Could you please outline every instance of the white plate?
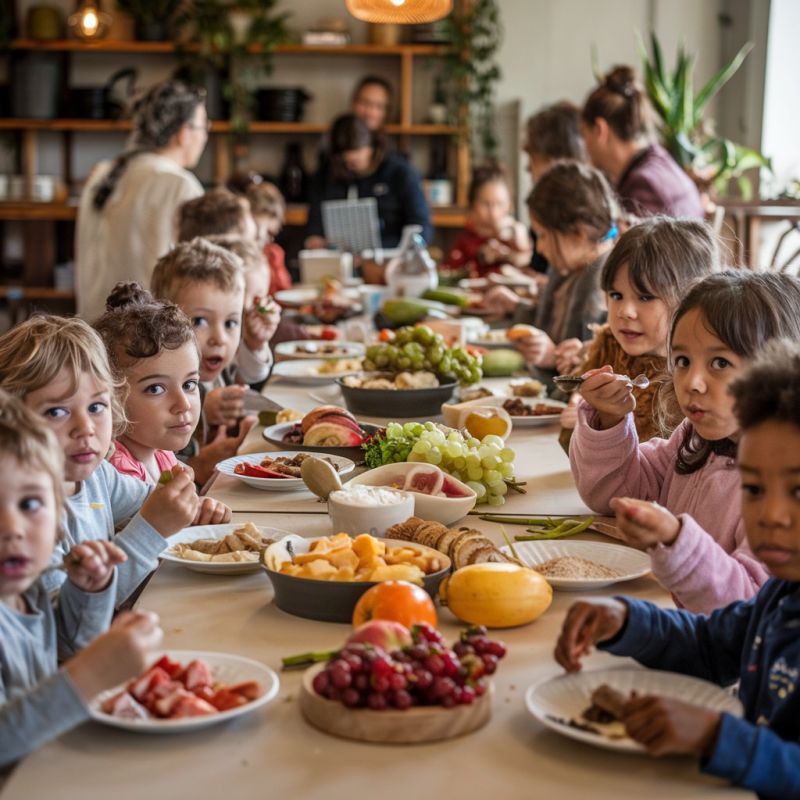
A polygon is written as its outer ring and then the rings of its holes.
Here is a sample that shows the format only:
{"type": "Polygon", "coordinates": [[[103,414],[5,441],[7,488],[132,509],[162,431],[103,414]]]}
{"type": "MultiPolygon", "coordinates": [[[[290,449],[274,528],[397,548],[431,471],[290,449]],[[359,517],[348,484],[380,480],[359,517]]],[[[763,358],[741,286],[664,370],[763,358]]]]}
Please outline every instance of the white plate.
{"type": "Polygon", "coordinates": [[[525,700],[528,711],[545,726],[565,736],[606,749],[635,753],[646,753],[644,747],[629,738],[612,739],[601,734],[578,729],[560,721],[577,718],[591,705],[590,696],[599,685],[606,684],[627,695],[634,691],[641,695],[657,694],[739,717],[743,714],[741,703],[725,689],[697,678],[669,672],[641,669],[620,668],[564,674],[532,686],[526,691],[525,700]]]}
{"type": "Polygon", "coordinates": [[[299,360],[282,361],[275,364],[271,376],[278,376],[285,381],[293,384],[313,386],[329,384],[337,378],[361,372],[361,368],[353,369],[347,369],[335,372],[320,373],[319,368],[324,364],[329,363],[327,359],[297,359],[299,360]]]}
{"type": "MultiPolygon", "coordinates": [[[[321,297],[321,287],[310,285],[297,285],[292,288],[275,292],[274,298],[282,305],[289,307],[298,307],[311,304],[321,297]]],[[[343,288],[340,293],[348,298],[357,300],[361,297],[356,286],[351,288],[343,288]]]]}
{"type": "MultiPolygon", "coordinates": [[[[291,458],[300,454],[300,451],[280,451],[278,452],[258,453],[236,456],[219,463],[216,468],[220,473],[237,479],[249,486],[266,491],[283,491],[300,490],[306,488],[302,478],[257,478],[238,474],[234,471],[236,466],[241,463],[247,463],[259,465],[266,456],[271,458],[282,457],[291,458]]],[[[340,477],[354,471],[355,464],[352,460],[338,456],[321,456],[329,459],[337,467],[340,477]]]]}
{"type": "MultiPolygon", "coordinates": [[[[642,577],[651,571],[651,563],[649,555],[627,546],[597,542],[560,540],[517,542],[513,546],[520,560],[528,566],[534,567],[549,560],[565,556],[579,557],[616,570],[621,574],[617,578],[591,578],[571,579],[546,577],[547,581],[555,588],[568,591],[577,591],[597,589],[642,577]]],[[[501,548],[507,555],[511,553],[507,545],[501,548]]]]}
{"type": "Polygon", "coordinates": [[[261,686],[263,693],[259,698],[244,705],[212,715],[171,720],[167,719],[131,719],[115,717],[100,711],[102,704],[105,700],[123,690],[127,682],[104,692],[94,699],[90,705],[90,714],[93,720],[113,727],[136,732],[155,734],[176,733],[209,727],[249,713],[266,705],[276,697],[279,689],[279,678],[273,670],[260,662],[237,655],[213,652],[175,650],[164,653],[171,659],[185,665],[192,660],[201,658],[208,663],[215,681],[226,684],[234,684],[255,679],[261,686]]]}
{"type": "MultiPolygon", "coordinates": [[[[549,425],[560,421],[560,410],[559,413],[537,416],[515,416],[508,412],[513,424],[514,428],[525,428],[549,425]]],[[[492,396],[469,401],[467,405],[479,406],[502,407],[505,402],[510,399],[518,399],[505,396],[492,396]]],[[[526,405],[530,407],[543,403],[557,407],[561,409],[566,407],[566,403],[544,397],[528,398],[519,398],[526,405]]]]}
{"type": "MultiPolygon", "coordinates": [[[[235,575],[258,572],[260,568],[259,561],[245,562],[202,562],[181,558],[176,554],[169,551],[172,546],[179,543],[188,543],[201,539],[221,539],[238,529],[242,528],[245,523],[226,523],[224,524],[187,527],[166,539],[167,547],[159,556],[162,560],[181,565],[190,570],[206,574],[223,575],[235,575]]],[[[258,529],[264,536],[277,540],[291,534],[287,531],[266,526],[258,525],[258,529]]]]}
{"type": "Polygon", "coordinates": [[[346,358],[359,358],[365,356],[366,348],[364,344],[356,342],[317,340],[298,340],[279,343],[274,349],[275,354],[287,360],[306,360],[313,359],[332,360],[346,358]],[[335,352],[331,353],[324,352],[324,347],[335,346],[335,352]],[[311,352],[298,352],[298,348],[311,352]]]}

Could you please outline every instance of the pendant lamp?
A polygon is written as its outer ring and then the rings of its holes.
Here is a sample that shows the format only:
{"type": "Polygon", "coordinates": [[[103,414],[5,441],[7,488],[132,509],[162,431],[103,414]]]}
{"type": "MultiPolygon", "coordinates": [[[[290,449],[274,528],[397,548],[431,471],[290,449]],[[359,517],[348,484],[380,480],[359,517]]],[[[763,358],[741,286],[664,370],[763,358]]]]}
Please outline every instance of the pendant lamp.
{"type": "Polygon", "coordinates": [[[446,16],[453,10],[453,0],[346,0],[346,5],[348,12],[356,18],[370,23],[403,24],[420,24],[434,22],[446,16]]]}

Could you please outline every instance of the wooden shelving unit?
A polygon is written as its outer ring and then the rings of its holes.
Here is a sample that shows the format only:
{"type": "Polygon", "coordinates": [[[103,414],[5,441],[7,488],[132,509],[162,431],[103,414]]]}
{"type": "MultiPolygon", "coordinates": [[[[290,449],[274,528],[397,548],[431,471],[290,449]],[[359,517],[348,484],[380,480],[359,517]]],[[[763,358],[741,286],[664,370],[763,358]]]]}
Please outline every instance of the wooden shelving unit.
{"type": "MultiPolygon", "coordinates": [[[[434,227],[451,229],[463,226],[470,167],[468,147],[457,126],[414,122],[412,99],[415,59],[440,56],[446,52],[445,46],[424,44],[316,46],[293,44],[276,47],[276,55],[307,56],[316,58],[356,56],[399,60],[399,120],[387,126],[387,133],[400,139],[402,145],[407,146],[411,138],[442,137],[452,139],[452,159],[457,207],[431,209],[434,227]]],[[[31,197],[34,178],[38,173],[38,134],[61,132],[65,167],[64,183],[70,187],[73,175],[69,174],[70,153],[75,141],[74,134],[89,133],[127,133],[132,127],[130,120],[57,118],[46,119],[1,118],[0,130],[18,134],[21,166],[26,182],[26,196],[31,197]]],[[[17,39],[11,42],[10,52],[41,51],[62,52],[66,60],[73,53],[117,53],[145,57],[149,54],[176,55],[180,50],[171,42],[151,42],[104,40],[89,43],[71,39],[43,42],[27,39],[17,39]]],[[[55,236],[55,224],[75,222],[77,207],[74,200],[70,202],[0,202],[0,220],[26,221],[26,237],[31,242],[55,236]]],[[[29,299],[68,299],[69,294],[40,285],[47,271],[42,259],[52,258],[53,247],[41,247],[31,256],[26,253],[26,273],[22,280],[27,286],[13,288],[11,296],[6,292],[10,287],[0,287],[0,298],[14,297],[17,303],[29,299]]],[[[214,120],[210,128],[215,182],[227,180],[233,162],[231,154],[235,134],[229,122],[214,120]]],[[[327,129],[327,124],[312,122],[286,122],[252,121],[247,132],[250,137],[278,135],[319,136],[327,129]]],[[[287,225],[305,226],[308,208],[298,204],[287,209],[287,225]]]]}

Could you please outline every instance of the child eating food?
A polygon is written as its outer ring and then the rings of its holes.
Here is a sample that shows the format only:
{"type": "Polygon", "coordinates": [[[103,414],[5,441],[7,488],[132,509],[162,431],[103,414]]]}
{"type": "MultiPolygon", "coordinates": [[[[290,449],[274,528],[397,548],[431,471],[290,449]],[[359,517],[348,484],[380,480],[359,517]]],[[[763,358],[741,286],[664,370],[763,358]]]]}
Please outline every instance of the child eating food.
{"type": "Polygon", "coordinates": [[[0,514],[0,769],[89,718],[88,703],[99,693],[139,673],[146,664],[150,652],[161,644],[162,633],[156,616],[142,611],[121,613],[109,631],[116,598],[116,565],[125,563],[125,552],[109,541],[85,541],[72,547],[64,559],[65,578],[55,608],[41,579],[61,535],[59,522],[63,509],[63,482],[64,456],[55,437],[38,418],[17,399],[0,390],[0,514]],[[59,659],[68,659],[59,667],[59,659]]]}
{"type": "Polygon", "coordinates": [[[687,754],[698,756],[703,772],[722,777],[765,798],[800,798],[800,695],[797,690],[800,643],[797,633],[800,622],[800,492],[800,346],[795,342],[771,342],[760,357],[730,386],[740,433],[738,453],[742,511],[749,545],[772,575],[755,597],[730,604],[708,616],[677,610],[667,610],[630,598],[575,603],[568,612],[555,652],[555,659],[569,672],[580,670],[582,660],[595,644],[614,655],[630,656],[648,667],[677,671],[729,687],[739,680],[738,695],[744,708],[743,718],[660,696],[631,696],[622,706],[620,716],[628,735],[654,755],[687,754]]]}

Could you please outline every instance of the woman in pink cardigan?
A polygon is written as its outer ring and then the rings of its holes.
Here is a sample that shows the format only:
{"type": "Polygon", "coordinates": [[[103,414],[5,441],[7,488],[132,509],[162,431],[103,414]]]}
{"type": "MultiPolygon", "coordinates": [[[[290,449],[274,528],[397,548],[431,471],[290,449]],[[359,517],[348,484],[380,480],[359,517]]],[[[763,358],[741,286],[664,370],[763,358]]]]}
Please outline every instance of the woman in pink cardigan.
{"type": "Polygon", "coordinates": [[[586,373],[576,427],[570,446],[570,462],[582,499],[599,513],[615,512],[625,543],[651,553],[653,573],[683,607],[706,614],[731,602],[752,597],[769,576],[764,566],[754,557],[747,544],[741,516],[740,479],[735,464],[738,429],[727,387],[770,338],[789,338],[800,342],[800,280],[784,275],[730,271],[711,276],[695,286],[681,303],[673,319],[670,337],[670,355],[676,399],[686,418],[668,440],[656,438],[640,445],[631,413],[636,404],[630,383],[606,367],[586,373]]]}

